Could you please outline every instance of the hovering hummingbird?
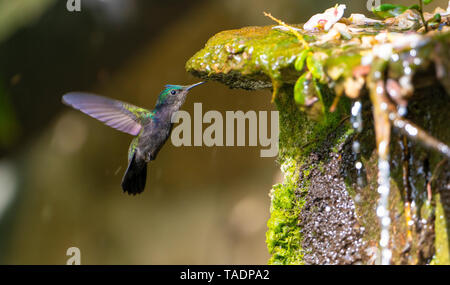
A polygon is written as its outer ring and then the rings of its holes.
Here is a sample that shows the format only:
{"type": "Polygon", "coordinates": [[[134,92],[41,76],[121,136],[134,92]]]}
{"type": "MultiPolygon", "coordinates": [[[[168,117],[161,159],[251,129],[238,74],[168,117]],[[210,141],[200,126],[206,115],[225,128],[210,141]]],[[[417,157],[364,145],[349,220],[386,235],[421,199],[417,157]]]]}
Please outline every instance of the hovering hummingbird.
{"type": "Polygon", "coordinates": [[[127,103],[92,94],[76,92],[67,93],[62,98],[63,103],[101,121],[107,125],[118,130],[135,136],[130,145],[128,153],[128,166],[126,171],[122,180],[122,187],[125,192],[135,195],[142,192],[145,188],[147,172],[147,163],[155,159],[159,151],[165,143],[169,136],[172,129],[171,116],[178,111],[183,104],[189,91],[194,87],[204,83],[203,81],[189,86],[171,85],[166,85],[164,89],[159,95],[154,109],[152,111],[127,103]]]}

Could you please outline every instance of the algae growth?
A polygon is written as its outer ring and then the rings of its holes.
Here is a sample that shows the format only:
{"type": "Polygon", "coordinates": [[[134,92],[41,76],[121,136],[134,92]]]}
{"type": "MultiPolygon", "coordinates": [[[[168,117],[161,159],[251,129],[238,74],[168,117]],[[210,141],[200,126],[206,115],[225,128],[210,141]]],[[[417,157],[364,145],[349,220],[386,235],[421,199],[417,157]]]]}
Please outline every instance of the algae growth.
{"type": "Polygon", "coordinates": [[[303,252],[301,248],[301,234],[298,225],[298,216],[305,201],[300,198],[296,197],[298,173],[298,168],[294,159],[283,163],[281,168],[285,176],[284,182],[280,184],[274,185],[270,194],[271,198],[271,206],[270,208],[271,216],[267,224],[268,228],[266,235],[266,240],[269,252],[272,256],[269,261],[269,264],[303,264],[303,252]]]}

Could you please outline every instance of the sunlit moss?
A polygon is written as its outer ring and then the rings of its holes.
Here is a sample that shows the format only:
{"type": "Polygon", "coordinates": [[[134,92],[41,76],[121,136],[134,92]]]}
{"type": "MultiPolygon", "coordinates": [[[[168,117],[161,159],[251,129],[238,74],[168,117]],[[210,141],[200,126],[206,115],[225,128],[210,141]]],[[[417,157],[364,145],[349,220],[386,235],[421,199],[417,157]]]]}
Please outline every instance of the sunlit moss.
{"type": "Polygon", "coordinates": [[[289,34],[274,30],[269,26],[265,27],[250,27],[218,33],[207,42],[205,48],[196,53],[186,64],[186,69],[191,72],[203,74],[200,76],[213,76],[219,74],[228,74],[234,70],[238,70],[241,74],[249,76],[250,81],[245,84],[239,84],[238,78],[230,78],[222,77],[228,85],[250,89],[255,89],[263,87],[270,87],[265,82],[269,81],[280,80],[284,82],[295,82],[298,76],[298,72],[292,67],[297,56],[303,49],[297,38],[293,37],[289,34]]]}
{"type": "Polygon", "coordinates": [[[303,252],[301,248],[301,236],[300,229],[297,225],[300,211],[304,203],[304,201],[296,196],[298,175],[298,167],[295,161],[287,159],[281,167],[285,175],[283,183],[274,185],[270,195],[271,197],[271,209],[270,207],[271,216],[267,224],[268,228],[266,235],[266,241],[270,255],[272,255],[268,264],[302,264],[303,252]]]}
{"type": "Polygon", "coordinates": [[[449,234],[449,230],[450,226],[446,220],[445,215],[444,206],[440,203],[441,195],[437,194],[435,198],[438,202],[436,206],[436,213],[435,230],[436,234],[435,243],[435,250],[436,250],[434,262],[435,264],[448,265],[450,264],[450,254],[449,241],[450,239],[449,234]]]}

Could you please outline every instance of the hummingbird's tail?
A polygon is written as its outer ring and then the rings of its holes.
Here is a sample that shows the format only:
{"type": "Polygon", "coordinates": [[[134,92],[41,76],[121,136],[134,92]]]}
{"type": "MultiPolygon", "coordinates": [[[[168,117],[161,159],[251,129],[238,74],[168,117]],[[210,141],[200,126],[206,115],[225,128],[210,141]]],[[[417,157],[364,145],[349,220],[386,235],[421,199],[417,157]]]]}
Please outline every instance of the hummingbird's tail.
{"type": "Polygon", "coordinates": [[[144,191],[145,186],[146,182],[147,170],[147,164],[144,160],[140,160],[136,159],[136,151],[132,158],[129,163],[129,164],[122,181],[122,185],[123,191],[129,194],[134,195],[138,194],[144,191]]]}

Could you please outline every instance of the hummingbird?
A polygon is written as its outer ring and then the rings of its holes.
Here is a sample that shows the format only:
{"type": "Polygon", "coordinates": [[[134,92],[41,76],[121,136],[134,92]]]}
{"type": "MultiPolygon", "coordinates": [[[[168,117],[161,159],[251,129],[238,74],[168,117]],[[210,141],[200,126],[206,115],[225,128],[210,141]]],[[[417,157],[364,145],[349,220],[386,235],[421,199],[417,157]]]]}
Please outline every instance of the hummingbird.
{"type": "Polygon", "coordinates": [[[128,166],[122,180],[121,186],[124,192],[133,195],[143,192],[146,184],[147,168],[147,163],[156,159],[156,156],[167,140],[171,132],[173,125],[171,121],[172,115],[179,110],[185,101],[187,95],[190,90],[205,82],[200,82],[188,86],[174,85],[165,85],[165,87],[159,95],[155,106],[153,110],[149,110],[124,102],[93,94],[77,92],[71,92],[63,95],[62,102],[98,120],[115,129],[134,136],[129,148],[128,155],[128,166]]]}

